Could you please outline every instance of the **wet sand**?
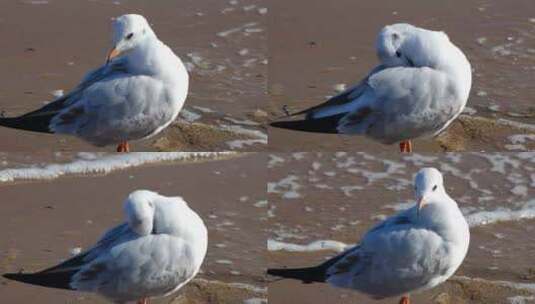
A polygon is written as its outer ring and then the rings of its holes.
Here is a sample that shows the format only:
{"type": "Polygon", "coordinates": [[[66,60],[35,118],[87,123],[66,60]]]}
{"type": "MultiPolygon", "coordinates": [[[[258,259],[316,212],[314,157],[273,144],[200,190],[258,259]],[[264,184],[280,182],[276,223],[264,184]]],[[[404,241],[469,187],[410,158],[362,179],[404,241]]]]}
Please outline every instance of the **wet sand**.
{"type": "MultiPolygon", "coordinates": [[[[396,154],[379,154],[341,153],[314,153],[274,154],[270,155],[268,194],[270,214],[270,240],[287,244],[306,245],[319,240],[332,240],[354,245],[366,231],[382,219],[413,204],[413,175],[423,166],[435,166],[445,173],[445,185],[450,196],[456,200],[471,225],[471,242],[468,255],[453,279],[435,289],[413,295],[417,303],[508,303],[510,297],[521,296],[535,297],[535,281],[533,275],[534,238],[535,224],[533,209],[534,188],[532,183],[534,154],[452,154],[400,156],[396,154]],[[507,286],[515,283],[524,283],[530,286],[523,290],[521,285],[507,286]]],[[[306,285],[288,280],[269,279],[269,302],[273,304],[284,303],[290,296],[294,303],[396,303],[400,299],[372,300],[360,293],[332,288],[324,284],[306,285]]],[[[336,253],[332,250],[314,250],[306,252],[275,251],[273,246],[268,255],[268,267],[303,267],[318,264],[336,253]]]]}
{"type": "MultiPolygon", "coordinates": [[[[186,131],[175,126],[170,127],[157,137],[132,144],[135,151],[154,151],[180,148],[189,151],[198,151],[208,146],[214,149],[225,150],[232,149],[223,141],[241,137],[235,133],[226,137],[210,136],[212,142],[202,145],[177,139],[176,133],[196,134],[203,131],[206,136],[217,133],[221,125],[236,125],[265,133],[255,112],[266,107],[265,83],[267,78],[267,43],[265,6],[261,0],[244,0],[232,5],[225,1],[159,1],[155,2],[139,1],[69,1],[65,0],[37,1],[10,0],[0,3],[0,35],[4,42],[0,54],[0,110],[7,116],[19,115],[42,106],[45,102],[54,99],[50,92],[61,89],[66,92],[75,86],[86,72],[103,64],[107,51],[111,48],[110,18],[127,13],[140,13],[147,17],[157,34],[186,64],[190,72],[190,89],[185,108],[177,122],[178,125],[196,123],[217,127],[206,131],[194,124],[186,131]],[[161,145],[162,138],[171,141],[169,145],[161,145]],[[242,124],[249,119],[257,124],[242,124]],[[229,122],[229,118],[240,123],[229,122]]],[[[97,148],[68,136],[55,136],[0,128],[0,151],[113,151],[115,147],[97,148]]],[[[256,141],[235,150],[260,150],[267,143],[256,141]]]]}
{"type": "MultiPolygon", "coordinates": [[[[240,303],[249,298],[266,298],[265,282],[263,275],[265,264],[265,209],[257,202],[265,200],[265,175],[259,169],[260,164],[265,164],[267,158],[261,154],[246,154],[220,160],[208,160],[197,162],[167,162],[119,171],[104,175],[76,176],[71,175],[48,181],[20,181],[0,184],[4,204],[0,209],[0,228],[3,232],[0,242],[0,272],[35,271],[57,263],[68,257],[72,248],[79,247],[86,248],[95,242],[105,230],[123,220],[122,204],[127,194],[136,189],[144,188],[160,192],[165,195],[181,195],[200,215],[209,229],[209,248],[201,273],[183,292],[154,303],[240,303]]],[[[0,292],[3,301],[11,303],[27,303],[38,299],[43,303],[105,303],[104,300],[90,294],[80,293],[44,288],[22,284],[0,278],[0,292]]],[[[20,158],[3,157],[3,161],[21,163],[20,158]]],[[[44,161],[46,156],[36,156],[36,163],[44,161]]]]}
{"type": "MultiPolygon", "coordinates": [[[[283,116],[282,106],[287,105],[290,113],[321,103],[329,96],[335,95],[335,85],[342,84],[350,86],[361,80],[377,63],[374,45],[377,33],[384,25],[399,22],[407,22],[424,27],[445,31],[453,42],[465,52],[473,67],[473,84],[468,105],[467,119],[472,118],[470,128],[462,128],[466,125],[459,123],[448,129],[448,137],[463,138],[471,142],[467,145],[457,145],[459,139],[446,142],[439,140],[416,140],[417,151],[431,152],[450,151],[482,151],[526,150],[534,147],[513,147],[509,136],[517,134],[534,134],[535,117],[533,111],[533,98],[535,91],[532,81],[535,63],[535,7],[530,0],[499,1],[495,0],[466,2],[457,0],[439,3],[416,0],[406,1],[401,5],[394,1],[351,1],[345,0],[333,2],[317,1],[288,1],[274,0],[268,24],[270,31],[269,49],[270,59],[268,84],[272,107],[270,112],[272,120],[283,116]],[[478,120],[479,116],[494,120],[505,119],[529,124],[533,127],[528,131],[516,127],[494,126],[498,134],[487,134],[487,125],[478,120]],[[487,137],[466,135],[474,128],[486,133],[487,137]]],[[[270,149],[274,151],[304,151],[313,150],[344,151],[396,151],[397,147],[380,145],[364,138],[313,134],[269,128],[270,149]]]]}

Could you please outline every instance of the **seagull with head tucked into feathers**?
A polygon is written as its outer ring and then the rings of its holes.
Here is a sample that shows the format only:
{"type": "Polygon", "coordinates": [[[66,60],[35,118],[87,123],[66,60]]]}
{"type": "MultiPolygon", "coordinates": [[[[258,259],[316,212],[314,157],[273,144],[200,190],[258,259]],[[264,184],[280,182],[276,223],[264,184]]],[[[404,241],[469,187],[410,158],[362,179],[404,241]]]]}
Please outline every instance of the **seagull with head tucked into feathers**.
{"type": "Polygon", "coordinates": [[[3,274],[6,278],[30,284],[48,287],[97,293],[116,303],[124,303],[132,301],[142,304],[147,304],[149,298],[165,296],[177,291],[197,275],[206,254],[208,241],[206,226],[197,213],[191,209],[181,197],[167,197],[148,190],[138,190],[131,193],[126,200],[125,205],[126,221],[106,232],[93,247],[53,267],[34,273],[13,273],[3,274]]]}
{"type": "Polygon", "coordinates": [[[411,139],[434,136],[442,132],[461,114],[468,100],[472,80],[470,63],[460,49],[450,41],[449,37],[443,32],[429,30],[406,24],[395,24],[384,27],[379,33],[376,44],[377,52],[380,62],[361,82],[324,103],[290,115],[293,116],[305,114],[305,119],[273,122],[272,127],[318,133],[357,134],[363,135],[385,144],[400,143],[401,152],[412,152],[411,139]]]}

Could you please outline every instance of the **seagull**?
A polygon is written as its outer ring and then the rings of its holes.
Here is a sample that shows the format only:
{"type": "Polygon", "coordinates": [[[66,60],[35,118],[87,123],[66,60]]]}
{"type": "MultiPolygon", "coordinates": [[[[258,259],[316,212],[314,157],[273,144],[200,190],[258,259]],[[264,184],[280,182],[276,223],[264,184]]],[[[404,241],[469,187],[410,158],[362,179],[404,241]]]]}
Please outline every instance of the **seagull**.
{"type": "Polygon", "coordinates": [[[401,152],[412,152],[411,138],[436,136],[443,131],[461,114],[468,100],[472,80],[470,63],[460,49],[452,43],[444,32],[433,31],[406,24],[395,24],[384,27],[379,33],[376,44],[377,53],[380,63],[361,82],[328,100],[324,103],[290,115],[293,116],[305,114],[304,120],[290,120],[271,123],[273,127],[311,132],[343,134],[360,134],[385,144],[400,142],[401,152]]]}
{"type": "Polygon", "coordinates": [[[38,132],[74,135],[96,146],[105,146],[118,143],[117,152],[129,152],[128,141],[149,138],[159,133],[175,120],[185,101],[188,89],[188,73],[183,63],[170,48],[160,41],[143,16],[134,14],[128,14],[116,18],[113,23],[113,46],[104,65],[88,73],[77,87],[70,92],[39,109],[18,117],[0,118],[1,126],[38,132]]]}
{"type": "Polygon", "coordinates": [[[268,269],[268,274],[279,277],[299,280],[305,283],[327,283],[336,287],[357,290],[378,299],[401,296],[400,304],[410,304],[409,293],[433,288],[451,277],[464,260],[469,246],[469,227],[455,201],[445,192],[442,174],[436,168],[424,168],[419,171],[415,179],[416,205],[389,218],[374,227],[365,234],[360,243],[346,250],[340,254],[315,267],[290,269],[268,269]]]}
{"type": "Polygon", "coordinates": [[[148,190],[138,190],[131,193],[125,201],[126,222],[111,229],[91,248],[53,267],[34,273],[9,273],[2,275],[9,279],[40,286],[97,293],[116,303],[135,301],[139,304],[147,304],[149,298],[165,296],[178,291],[198,273],[207,251],[207,229],[198,214],[193,211],[181,197],[167,197],[148,190]]]}

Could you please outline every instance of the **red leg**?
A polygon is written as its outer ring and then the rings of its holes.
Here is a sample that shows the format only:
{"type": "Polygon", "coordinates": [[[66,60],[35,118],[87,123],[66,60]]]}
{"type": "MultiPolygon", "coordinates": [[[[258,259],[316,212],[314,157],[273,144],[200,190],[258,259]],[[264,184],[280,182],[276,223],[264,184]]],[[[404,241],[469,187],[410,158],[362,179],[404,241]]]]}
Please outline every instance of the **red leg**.
{"type": "Polygon", "coordinates": [[[145,298],[141,299],[138,301],[137,300],[137,304],[149,304],[149,302],[148,298],[145,298]]]}
{"type": "Polygon", "coordinates": [[[400,301],[399,304],[410,304],[410,300],[408,296],[403,296],[400,301]]]}
{"type": "Polygon", "coordinates": [[[412,151],[412,144],[411,140],[405,140],[401,142],[400,141],[399,147],[400,145],[400,151],[403,153],[411,153],[412,151]]]}
{"type": "Polygon", "coordinates": [[[126,142],[123,142],[119,143],[118,147],[117,148],[117,152],[130,152],[130,150],[128,142],[124,141],[126,142]]]}

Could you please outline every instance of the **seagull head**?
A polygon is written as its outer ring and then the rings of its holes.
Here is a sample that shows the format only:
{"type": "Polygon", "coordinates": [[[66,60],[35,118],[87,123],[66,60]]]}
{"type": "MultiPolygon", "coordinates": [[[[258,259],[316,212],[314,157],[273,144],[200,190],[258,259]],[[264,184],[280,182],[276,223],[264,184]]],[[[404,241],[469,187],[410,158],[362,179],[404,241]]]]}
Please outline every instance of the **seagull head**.
{"type": "Polygon", "coordinates": [[[427,203],[435,201],[439,201],[440,197],[445,193],[443,182],[443,177],[439,170],[432,168],[422,168],[417,174],[415,178],[415,190],[417,205],[417,213],[419,214],[422,209],[427,203]]]}
{"type": "Polygon", "coordinates": [[[151,233],[153,229],[155,209],[155,200],[158,196],[158,194],[154,192],[146,190],[136,190],[129,195],[125,202],[124,208],[127,217],[127,221],[132,230],[133,230],[140,235],[147,235],[151,233]]]}
{"type": "Polygon", "coordinates": [[[128,15],[123,15],[114,19],[113,24],[113,36],[112,40],[113,44],[113,48],[108,55],[107,62],[111,61],[112,59],[128,52],[134,49],[148,39],[152,39],[156,36],[147,21],[143,16],[135,14],[126,14],[128,15]]]}
{"type": "Polygon", "coordinates": [[[377,54],[381,62],[388,67],[402,66],[407,67],[421,67],[425,66],[434,67],[439,63],[441,49],[449,39],[445,33],[437,31],[433,31],[421,28],[405,23],[399,23],[386,26],[381,30],[377,38],[376,43],[377,54]]]}

